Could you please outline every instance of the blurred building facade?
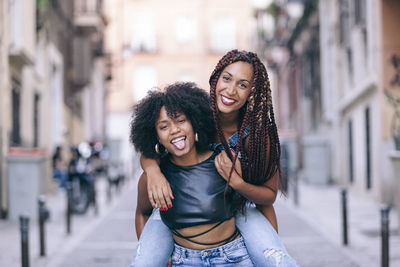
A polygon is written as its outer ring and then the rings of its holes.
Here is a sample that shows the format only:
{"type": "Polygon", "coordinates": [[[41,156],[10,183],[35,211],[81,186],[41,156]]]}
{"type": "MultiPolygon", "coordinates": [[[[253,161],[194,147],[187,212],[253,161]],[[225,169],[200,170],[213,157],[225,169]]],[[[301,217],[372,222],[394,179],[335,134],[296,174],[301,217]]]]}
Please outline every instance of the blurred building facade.
{"type": "Polygon", "coordinates": [[[311,183],[322,184],[337,183],[364,193],[380,201],[393,204],[397,192],[396,181],[400,176],[393,168],[400,148],[395,146],[395,137],[399,136],[398,117],[395,112],[399,108],[400,81],[399,70],[400,38],[395,29],[400,23],[400,2],[391,0],[373,1],[364,0],[288,1],[274,1],[264,9],[258,10],[259,48],[277,74],[279,93],[279,121],[282,132],[291,131],[295,132],[289,140],[293,141],[296,161],[293,165],[301,169],[303,178],[311,183]],[[271,17],[276,23],[271,35],[266,37],[266,17],[271,17]],[[301,6],[301,17],[293,16],[293,4],[301,6]]]}
{"type": "Polygon", "coordinates": [[[32,145],[36,136],[33,135],[33,102],[31,98],[35,88],[34,64],[36,36],[35,33],[35,5],[34,1],[26,1],[26,4],[21,1],[1,1],[0,5],[1,15],[1,22],[0,26],[1,32],[0,40],[1,46],[1,92],[0,104],[1,112],[1,119],[0,123],[1,127],[1,161],[0,186],[1,218],[5,217],[8,205],[7,184],[7,167],[6,158],[8,155],[8,148],[15,145],[32,145]],[[32,115],[23,117],[23,113],[32,115]]]}
{"type": "Polygon", "coordinates": [[[9,176],[8,156],[23,156],[28,157],[40,154],[45,158],[45,177],[41,177],[45,192],[51,190],[52,178],[51,157],[57,145],[64,146],[68,152],[69,147],[83,141],[89,141],[95,138],[104,139],[105,124],[106,60],[102,45],[105,22],[102,12],[102,0],[79,0],[71,1],[49,0],[16,0],[0,2],[0,143],[0,202],[2,217],[6,217],[11,193],[8,188],[9,176]]]}
{"type": "MultiPolygon", "coordinates": [[[[219,1],[203,0],[194,0],[190,1],[180,0],[163,1],[157,0],[142,1],[138,0],[108,0],[105,4],[110,23],[106,31],[106,44],[112,60],[112,79],[107,100],[107,106],[109,112],[107,134],[114,146],[114,154],[118,154],[129,167],[133,156],[137,158],[129,141],[129,125],[134,104],[146,95],[147,91],[154,87],[162,88],[166,85],[178,81],[190,81],[195,82],[205,90],[209,90],[208,80],[211,73],[220,58],[228,51],[235,48],[244,49],[251,47],[252,30],[252,10],[251,1],[245,0],[233,1],[223,0],[219,1]]],[[[134,169],[140,168],[136,161],[134,169]]]]}
{"type": "MultiPolygon", "coordinates": [[[[306,73],[315,70],[313,63],[316,60],[308,60],[305,51],[295,54],[293,47],[294,39],[298,34],[295,33],[304,20],[303,14],[309,13],[303,1],[290,1],[286,0],[276,1],[269,0],[267,1],[260,1],[260,5],[256,8],[254,13],[256,18],[257,36],[256,40],[258,54],[265,59],[270,78],[276,118],[278,126],[281,143],[282,152],[287,162],[285,171],[289,178],[296,178],[299,170],[304,170],[303,141],[303,137],[302,133],[304,125],[302,115],[302,87],[301,78],[302,72],[306,73]],[[309,69],[307,71],[303,66],[307,65],[309,69]]],[[[318,42],[314,41],[311,46],[306,45],[300,49],[308,50],[308,54],[314,54],[314,58],[318,58],[318,42]]],[[[308,76],[314,78],[303,80],[308,83],[303,85],[311,88],[318,88],[318,76],[308,76]]],[[[315,38],[315,29],[309,33],[310,39],[315,38]]],[[[290,179],[289,188],[294,185],[294,179],[290,179]]]]}

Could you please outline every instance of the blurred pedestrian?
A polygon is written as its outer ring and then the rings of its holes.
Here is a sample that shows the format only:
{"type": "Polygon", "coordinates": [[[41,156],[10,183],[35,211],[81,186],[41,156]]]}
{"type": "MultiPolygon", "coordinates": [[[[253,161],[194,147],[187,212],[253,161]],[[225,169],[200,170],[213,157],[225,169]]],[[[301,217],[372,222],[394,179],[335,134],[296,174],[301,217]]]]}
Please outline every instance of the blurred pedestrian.
{"type": "Polygon", "coordinates": [[[59,144],[56,148],[52,158],[53,176],[54,179],[58,180],[59,186],[61,188],[65,188],[68,176],[66,164],[63,158],[62,148],[59,144]]]}
{"type": "MultiPolygon", "coordinates": [[[[280,262],[285,266],[296,266],[295,262],[287,253],[277,234],[277,225],[275,212],[273,206],[278,190],[278,179],[282,179],[280,165],[280,144],[273,111],[270,84],[266,68],[255,53],[245,51],[231,50],[219,61],[210,78],[210,97],[217,134],[213,148],[222,152],[215,158],[215,166],[220,174],[232,188],[242,195],[242,206],[246,213],[246,217],[239,213],[236,217],[236,224],[245,240],[246,246],[256,266],[275,266],[280,262]]],[[[173,193],[169,184],[160,170],[157,161],[142,156],[141,163],[147,177],[147,187],[149,199],[153,206],[157,205],[161,211],[172,206],[173,193]]],[[[146,226],[161,223],[157,216],[151,216],[146,226]]],[[[145,254],[142,247],[140,254],[145,254]]],[[[162,263],[166,262],[164,257],[162,263]]]]}

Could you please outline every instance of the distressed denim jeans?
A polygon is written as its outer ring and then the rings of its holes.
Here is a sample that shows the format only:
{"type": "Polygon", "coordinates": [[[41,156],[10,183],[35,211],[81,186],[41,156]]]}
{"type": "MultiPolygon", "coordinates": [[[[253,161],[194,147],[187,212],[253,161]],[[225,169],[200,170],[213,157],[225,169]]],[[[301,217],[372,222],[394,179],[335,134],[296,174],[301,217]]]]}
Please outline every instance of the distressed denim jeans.
{"type": "Polygon", "coordinates": [[[159,208],[153,210],[153,212],[146,223],[138,243],[133,261],[129,267],[152,267],[167,266],[167,263],[174,249],[174,241],[170,230],[162,221],[160,215],[159,208]]]}
{"type": "Polygon", "coordinates": [[[264,216],[264,215],[253,206],[248,206],[246,210],[246,215],[238,214],[236,216],[236,225],[245,241],[246,247],[255,266],[259,267],[269,266],[290,267],[294,267],[298,266],[295,261],[287,252],[277,233],[270,223],[264,216]]]}
{"type": "Polygon", "coordinates": [[[242,237],[226,244],[214,248],[202,250],[196,250],[185,248],[176,244],[172,257],[172,266],[188,267],[199,266],[209,267],[214,266],[228,267],[227,266],[249,267],[253,266],[247,251],[242,237]]]}

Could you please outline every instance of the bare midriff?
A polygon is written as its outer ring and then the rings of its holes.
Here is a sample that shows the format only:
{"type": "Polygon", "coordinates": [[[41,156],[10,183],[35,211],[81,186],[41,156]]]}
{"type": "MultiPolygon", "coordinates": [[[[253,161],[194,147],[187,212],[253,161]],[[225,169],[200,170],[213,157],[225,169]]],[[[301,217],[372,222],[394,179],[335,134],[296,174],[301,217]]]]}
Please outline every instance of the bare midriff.
{"type": "MultiPolygon", "coordinates": [[[[213,243],[221,241],[226,239],[233,235],[235,231],[235,219],[233,216],[231,219],[227,220],[217,227],[211,231],[197,237],[192,238],[192,240],[197,242],[204,243],[213,243]]],[[[191,249],[198,250],[202,250],[217,247],[223,244],[209,245],[202,245],[191,242],[185,239],[179,237],[174,234],[173,237],[175,242],[181,246],[191,249]]],[[[216,223],[201,225],[179,229],[178,231],[181,235],[186,236],[191,236],[207,231],[218,223],[216,223]]],[[[236,239],[240,237],[240,235],[235,238],[236,239]]]]}

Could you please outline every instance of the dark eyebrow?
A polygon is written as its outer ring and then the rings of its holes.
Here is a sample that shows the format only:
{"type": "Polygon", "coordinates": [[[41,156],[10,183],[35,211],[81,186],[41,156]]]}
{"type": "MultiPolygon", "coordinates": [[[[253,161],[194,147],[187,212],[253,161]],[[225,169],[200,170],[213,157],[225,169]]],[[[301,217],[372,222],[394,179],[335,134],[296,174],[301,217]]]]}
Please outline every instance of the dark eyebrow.
{"type": "Polygon", "coordinates": [[[157,121],[156,123],[157,125],[162,123],[166,123],[169,121],[165,120],[161,120],[163,121],[157,121]]]}
{"type": "Polygon", "coordinates": [[[186,115],[183,113],[179,114],[173,119],[177,120],[182,119],[182,118],[187,119],[186,115]]]}
{"type": "Polygon", "coordinates": [[[173,118],[178,118],[182,116],[185,116],[185,114],[181,112],[180,113],[179,111],[175,113],[175,117],[173,118]]]}
{"type": "MultiPolygon", "coordinates": [[[[249,83],[251,82],[246,79],[240,79],[240,81],[245,81],[249,83]]],[[[232,74],[227,71],[224,71],[224,73],[226,73],[230,75],[230,76],[234,76],[232,74]]]]}
{"type": "Polygon", "coordinates": [[[227,71],[224,71],[224,73],[226,73],[230,75],[230,76],[234,76],[232,74],[227,71]]]}

